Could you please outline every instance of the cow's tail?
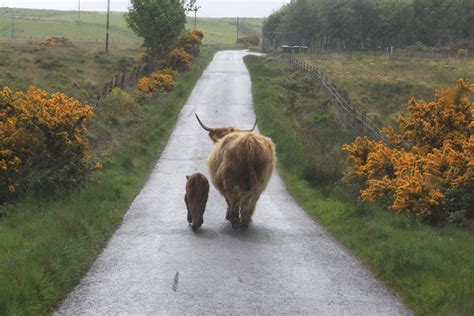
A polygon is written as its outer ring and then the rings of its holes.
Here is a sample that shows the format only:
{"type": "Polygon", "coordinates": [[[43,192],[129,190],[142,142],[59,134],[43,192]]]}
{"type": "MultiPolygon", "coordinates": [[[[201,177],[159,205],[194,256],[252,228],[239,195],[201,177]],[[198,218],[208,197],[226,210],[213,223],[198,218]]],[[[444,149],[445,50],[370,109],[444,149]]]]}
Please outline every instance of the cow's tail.
{"type": "Polygon", "coordinates": [[[254,212],[256,204],[259,198],[262,191],[261,185],[261,180],[258,175],[255,166],[260,163],[262,157],[255,152],[255,144],[251,143],[254,140],[250,140],[245,143],[247,148],[246,155],[247,159],[246,163],[248,167],[247,171],[249,176],[247,186],[248,190],[241,192],[239,198],[239,202],[241,209],[241,215],[243,219],[249,222],[254,212]]]}

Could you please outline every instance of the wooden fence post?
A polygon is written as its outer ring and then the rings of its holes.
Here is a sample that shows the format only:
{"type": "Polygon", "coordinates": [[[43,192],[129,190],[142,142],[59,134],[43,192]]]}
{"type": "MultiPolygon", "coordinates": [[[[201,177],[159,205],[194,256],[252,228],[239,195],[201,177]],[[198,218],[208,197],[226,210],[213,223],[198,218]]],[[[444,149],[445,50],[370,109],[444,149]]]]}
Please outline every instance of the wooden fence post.
{"type": "Polygon", "coordinates": [[[132,70],[130,76],[129,75],[129,79],[131,82],[134,78],[136,69],[136,65],[132,70]]]}
{"type": "Polygon", "coordinates": [[[105,97],[107,95],[108,91],[108,83],[105,83],[102,93],[102,97],[105,97]]]}
{"type": "Polygon", "coordinates": [[[357,111],[355,107],[352,107],[353,119],[353,129],[355,134],[357,134],[357,111]]]}
{"type": "Polygon", "coordinates": [[[126,72],[125,70],[122,74],[120,82],[120,85],[119,85],[123,90],[125,86],[125,82],[126,72]]]}
{"type": "Polygon", "coordinates": [[[118,72],[115,76],[115,78],[113,78],[114,83],[114,87],[118,87],[118,83],[120,74],[118,72]]]}
{"type": "Polygon", "coordinates": [[[364,110],[364,112],[362,112],[362,132],[364,132],[366,128],[365,129],[367,122],[367,114],[364,110]]]}

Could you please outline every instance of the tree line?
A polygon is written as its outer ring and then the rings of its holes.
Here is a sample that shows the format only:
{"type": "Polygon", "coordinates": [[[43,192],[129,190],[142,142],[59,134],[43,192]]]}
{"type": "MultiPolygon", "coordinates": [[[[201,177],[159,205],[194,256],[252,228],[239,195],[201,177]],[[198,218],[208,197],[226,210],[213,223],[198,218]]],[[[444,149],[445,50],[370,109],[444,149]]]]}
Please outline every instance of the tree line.
{"type": "Polygon", "coordinates": [[[403,47],[420,43],[427,46],[466,48],[474,49],[474,0],[394,0],[388,1],[366,0],[293,0],[269,16],[263,26],[263,44],[266,49],[274,49],[281,45],[304,45],[316,48],[355,50],[375,49],[389,46],[403,47]]]}

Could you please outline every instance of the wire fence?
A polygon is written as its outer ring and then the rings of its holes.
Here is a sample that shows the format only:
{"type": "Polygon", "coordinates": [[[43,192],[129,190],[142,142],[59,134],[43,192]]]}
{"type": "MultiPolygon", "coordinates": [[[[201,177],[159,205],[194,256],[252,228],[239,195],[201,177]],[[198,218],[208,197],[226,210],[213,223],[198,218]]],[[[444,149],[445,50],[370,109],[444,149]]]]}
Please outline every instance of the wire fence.
{"type": "Polygon", "coordinates": [[[332,84],[330,79],[326,76],[316,67],[294,57],[288,57],[287,62],[296,69],[306,72],[318,80],[333,102],[331,102],[336,108],[348,125],[352,127],[353,131],[358,134],[369,134],[379,140],[386,141],[385,137],[381,132],[381,124],[373,119],[369,118],[366,112],[358,110],[345,99],[337,88],[332,84]]]}
{"type": "Polygon", "coordinates": [[[119,88],[123,89],[127,86],[134,85],[140,77],[146,73],[146,64],[138,65],[133,67],[131,71],[124,71],[118,72],[113,76],[111,80],[105,83],[102,89],[99,93],[97,97],[97,101],[94,108],[98,107],[102,99],[106,97],[110,93],[111,93],[114,88],[119,88]]]}

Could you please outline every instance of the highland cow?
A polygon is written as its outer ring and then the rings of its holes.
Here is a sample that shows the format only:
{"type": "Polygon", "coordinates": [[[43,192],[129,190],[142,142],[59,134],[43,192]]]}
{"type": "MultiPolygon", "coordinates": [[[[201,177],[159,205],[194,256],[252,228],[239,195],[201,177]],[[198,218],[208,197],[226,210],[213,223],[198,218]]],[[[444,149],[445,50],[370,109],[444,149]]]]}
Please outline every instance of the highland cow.
{"type": "Polygon", "coordinates": [[[208,166],[212,183],[224,197],[227,203],[227,209],[226,218],[231,222],[234,229],[240,226],[247,227],[251,220],[257,202],[261,194],[265,189],[269,181],[276,163],[275,145],[271,139],[253,132],[256,126],[257,121],[251,130],[242,130],[233,127],[211,128],[204,125],[196,114],[197,119],[202,128],[209,132],[209,136],[214,144],[213,148],[208,158],[208,166]]]}
{"type": "Polygon", "coordinates": [[[199,173],[196,173],[190,176],[186,176],[187,181],[186,186],[186,193],[184,199],[186,204],[187,210],[187,219],[189,224],[192,224],[192,230],[195,232],[198,228],[202,226],[203,222],[203,216],[208,198],[209,190],[209,183],[207,178],[203,174],[199,173]]]}

